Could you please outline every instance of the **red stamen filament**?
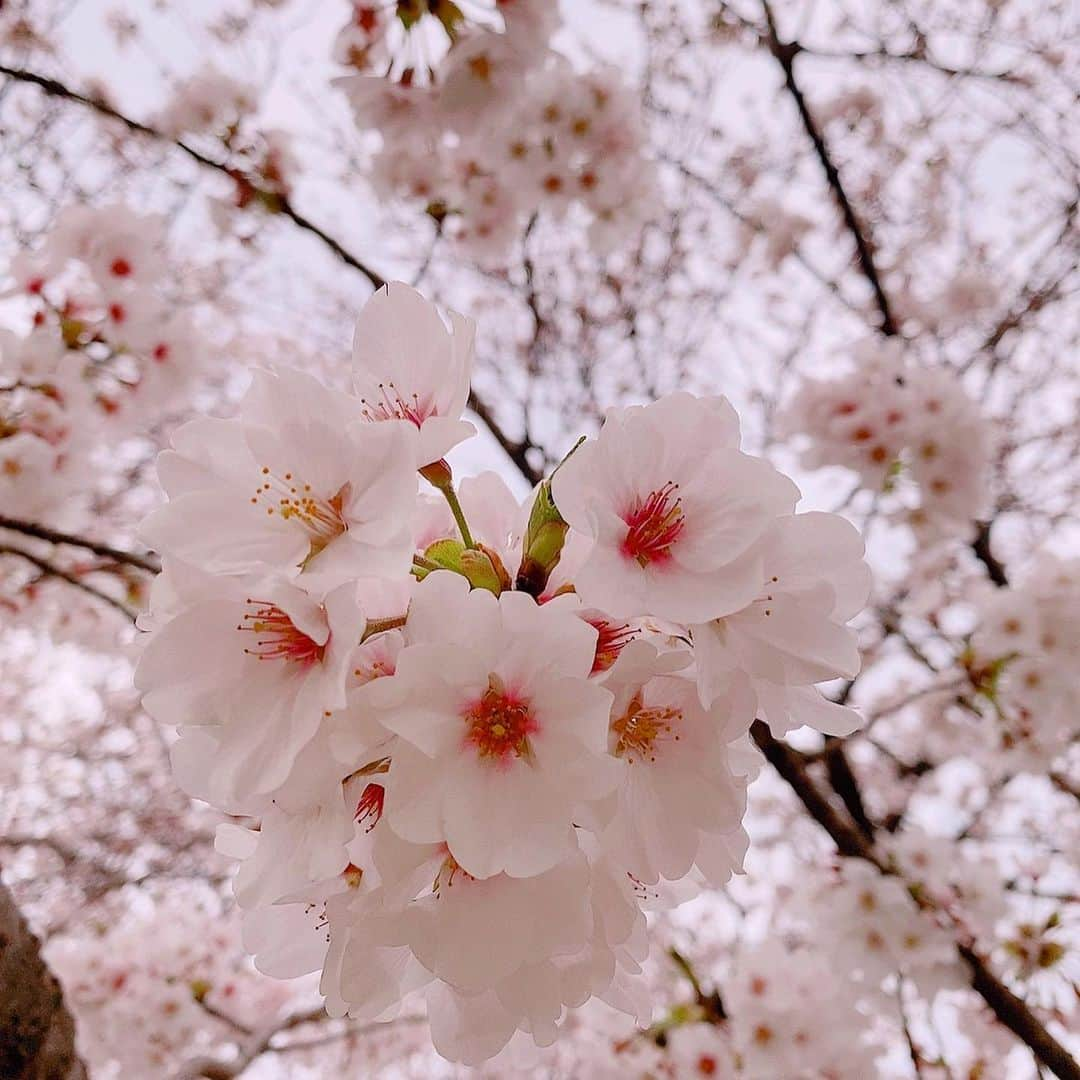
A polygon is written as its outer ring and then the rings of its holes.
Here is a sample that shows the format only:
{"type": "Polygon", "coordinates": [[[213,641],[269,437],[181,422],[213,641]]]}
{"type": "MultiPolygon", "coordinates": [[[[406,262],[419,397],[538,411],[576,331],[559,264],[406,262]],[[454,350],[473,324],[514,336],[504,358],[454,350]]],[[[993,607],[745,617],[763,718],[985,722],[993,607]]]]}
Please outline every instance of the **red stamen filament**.
{"type": "Polygon", "coordinates": [[[622,650],[639,632],[630,628],[628,624],[614,624],[603,618],[591,618],[585,620],[598,631],[598,635],[594,660],[591,672],[594,675],[608,670],[613,666],[622,650]]]}
{"type": "Polygon", "coordinates": [[[416,393],[412,394],[410,400],[403,397],[397,389],[394,383],[379,383],[380,400],[373,403],[365,398],[361,398],[362,410],[361,414],[367,421],[381,421],[397,419],[411,421],[418,429],[429,416],[436,415],[436,410],[433,404],[427,400],[422,401],[416,393]]]}
{"type": "Polygon", "coordinates": [[[621,546],[623,554],[636,560],[643,569],[651,563],[664,563],[671,558],[671,549],[681,536],[685,526],[677,484],[670,482],[658,490],[651,492],[643,502],[639,497],[623,518],[629,530],[621,546]]]}
{"type": "Polygon", "coordinates": [[[360,823],[371,820],[366,826],[364,831],[369,832],[376,826],[382,815],[385,797],[385,788],[379,783],[368,783],[364,789],[358,802],[354,816],[355,822],[360,823]]]}
{"type": "Polygon", "coordinates": [[[261,660],[275,660],[282,659],[308,666],[323,659],[326,646],[318,644],[296,627],[287,614],[277,607],[264,601],[248,599],[247,603],[256,609],[245,614],[237,629],[258,635],[254,648],[245,648],[244,652],[261,660]]]}

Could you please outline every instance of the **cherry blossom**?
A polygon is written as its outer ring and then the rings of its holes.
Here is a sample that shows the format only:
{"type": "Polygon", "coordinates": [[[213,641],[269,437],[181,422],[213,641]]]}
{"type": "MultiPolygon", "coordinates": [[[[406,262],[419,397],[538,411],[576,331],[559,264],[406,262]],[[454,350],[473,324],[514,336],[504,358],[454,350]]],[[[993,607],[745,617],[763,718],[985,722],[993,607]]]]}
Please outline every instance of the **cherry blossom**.
{"type": "Polygon", "coordinates": [[[675,394],[652,405],[609,411],[598,439],[579,446],[553,475],[553,494],[561,513],[573,528],[594,539],[593,547],[573,582],[583,601],[621,619],[649,614],[679,622],[700,622],[740,610],[758,595],[763,578],[761,553],[757,543],[772,519],[792,511],[799,493],[793,484],[762,460],[738,451],[738,423],[732,408],[723,398],[697,399],[688,394],[675,394]]]}
{"type": "Polygon", "coordinates": [[[475,431],[472,425],[460,418],[467,403],[475,330],[473,322],[451,311],[451,330],[447,329],[435,309],[414,290],[400,283],[392,283],[372,297],[357,322],[353,348],[354,393],[360,400],[360,415],[368,422],[408,421],[421,432],[417,461],[421,466],[440,460],[445,453],[475,431]]]}
{"type": "Polygon", "coordinates": [[[360,577],[390,577],[407,573],[412,553],[411,520],[416,491],[416,431],[404,421],[375,425],[366,423],[354,397],[330,391],[308,375],[283,369],[274,375],[257,371],[237,420],[194,420],[174,433],[173,449],[162,454],[157,468],[170,502],[145,521],[143,537],[156,549],[213,572],[292,575],[303,588],[315,595],[360,577]]]}

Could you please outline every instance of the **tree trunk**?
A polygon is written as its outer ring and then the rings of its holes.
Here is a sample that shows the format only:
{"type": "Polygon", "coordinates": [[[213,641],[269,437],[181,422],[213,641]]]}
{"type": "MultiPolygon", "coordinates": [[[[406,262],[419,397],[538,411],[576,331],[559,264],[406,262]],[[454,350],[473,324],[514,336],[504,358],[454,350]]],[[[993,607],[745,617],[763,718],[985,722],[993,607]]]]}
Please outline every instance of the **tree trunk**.
{"type": "Polygon", "coordinates": [[[0,881],[0,1076],[7,1080],[86,1080],[86,1070],[75,1049],[75,1023],[64,1003],[61,987],[41,957],[39,941],[31,932],[8,891],[0,881]]]}

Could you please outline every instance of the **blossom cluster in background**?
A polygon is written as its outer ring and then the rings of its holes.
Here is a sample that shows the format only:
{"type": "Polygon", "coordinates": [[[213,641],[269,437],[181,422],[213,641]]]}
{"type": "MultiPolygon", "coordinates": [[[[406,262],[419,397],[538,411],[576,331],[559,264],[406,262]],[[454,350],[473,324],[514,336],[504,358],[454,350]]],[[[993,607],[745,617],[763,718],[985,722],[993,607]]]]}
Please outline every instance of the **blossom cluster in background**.
{"type": "Polygon", "coordinates": [[[236,882],[248,946],[262,971],[287,978],[319,969],[330,1015],[389,1019],[415,991],[426,996],[433,1042],[443,1056],[476,1064],[500,1052],[513,1037],[549,1046],[566,1012],[596,997],[646,1025],[652,1011],[640,972],[649,952],[645,910],[672,908],[706,886],[721,887],[742,864],[747,783],[758,767],[747,731],[758,716],[779,733],[806,724],[838,736],[857,727],[857,714],[824,698],[815,684],[856,674],[860,660],[849,621],[865,602],[870,580],[857,530],[835,514],[795,514],[798,488],[762,459],[740,452],[738,419],[727,400],[679,394],[609,413],[599,436],[580,443],[522,507],[492,473],[455,485],[444,455],[473,432],[462,416],[469,389],[474,326],[453,313],[448,328],[433,306],[406,285],[390,285],[368,302],[355,329],[353,394],[339,393],[294,370],[258,371],[236,420],[197,419],[178,429],[158,468],[169,502],[149,517],[142,533],[165,560],[143,625],[153,631],[135,676],[151,716],[182,731],[172,757],[181,786],[229,814],[259,818],[258,829],[222,826],[218,847],[243,860],[236,882]]]}
{"type": "Polygon", "coordinates": [[[1047,767],[1080,735],[1072,661],[1080,652],[1080,560],[1059,558],[1045,552],[1040,554],[1023,580],[1014,587],[982,590],[976,600],[977,620],[968,651],[961,657],[974,689],[974,704],[991,719],[987,734],[988,750],[1032,772],[1047,767]]]}
{"type": "Polygon", "coordinates": [[[182,402],[184,389],[196,370],[200,346],[191,318],[165,295],[165,223],[160,217],[134,214],[127,206],[73,207],[58,216],[54,228],[38,248],[16,256],[7,272],[6,302],[17,306],[22,330],[0,330],[0,504],[8,514],[26,517],[53,516],[71,493],[86,487],[93,473],[96,449],[130,432],[149,415],[182,402]]]}
{"type": "Polygon", "coordinates": [[[802,459],[803,467],[844,466],[858,473],[863,486],[893,497],[893,514],[925,537],[968,532],[985,507],[992,450],[991,426],[953,373],[907,361],[904,344],[897,339],[865,340],[852,347],[850,371],[835,378],[804,379],[786,408],[779,424],[784,436],[801,436],[806,444],[802,459]]]}
{"type": "Polygon", "coordinates": [[[582,73],[549,43],[560,22],[558,7],[543,0],[498,0],[502,30],[467,21],[455,4],[431,4],[432,12],[419,22],[399,6],[376,6],[360,1],[335,43],[335,60],[362,73],[340,79],[360,130],[378,132],[383,145],[371,164],[371,181],[379,195],[410,200],[432,215],[468,256],[483,262],[501,259],[534,213],[556,218],[583,211],[592,249],[610,251],[656,214],[660,196],[654,166],[643,154],[644,132],[639,101],[613,68],[596,66],[582,73]],[[439,61],[423,69],[409,54],[409,42],[437,20],[450,41],[439,61]]]}

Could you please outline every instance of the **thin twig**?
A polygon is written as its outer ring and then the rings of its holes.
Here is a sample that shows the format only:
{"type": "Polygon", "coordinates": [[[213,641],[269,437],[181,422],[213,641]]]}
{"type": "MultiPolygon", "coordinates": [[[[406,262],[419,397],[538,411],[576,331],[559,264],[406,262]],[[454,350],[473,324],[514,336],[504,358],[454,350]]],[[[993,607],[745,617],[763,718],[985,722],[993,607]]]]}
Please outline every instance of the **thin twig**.
{"type": "Polygon", "coordinates": [[[207,155],[180,139],[172,137],[148,125],[131,118],[99,99],[85,95],[52,78],[27,70],[0,64],[0,74],[15,80],[36,86],[49,96],[81,105],[123,125],[131,132],[175,147],[202,167],[225,175],[234,181],[239,181],[264,204],[292,221],[299,228],[315,236],[342,260],[365,276],[376,290],[387,283],[382,276],[351,253],[337,240],[295,208],[285,194],[260,187],[232,166],[207,155]]]}
{"type": "Polygon", "coordinates": [[[158,573],[161,568],[160,563],[154,556],[141,554],[120,549],[76,535],[58,531],[33,522],[29,522],[0,515],[0,527],[57,545],[61,544],[85,549],[101,557],[110,559],[152,573],[158,573]]]}
{"type": "Polygon", "coordinates": [[[74,575],[57,567],[37,556],[16,547],[0,544],[0,555],[10,555],[20,557],[33,565],[45,576],[53,577],[77,588],[98,600],[102,601],[123,613],[128,620],[134,620],[136,613],[130,610],[125,604],[74,575]]]}

